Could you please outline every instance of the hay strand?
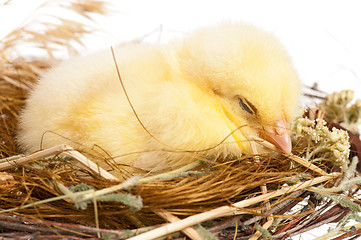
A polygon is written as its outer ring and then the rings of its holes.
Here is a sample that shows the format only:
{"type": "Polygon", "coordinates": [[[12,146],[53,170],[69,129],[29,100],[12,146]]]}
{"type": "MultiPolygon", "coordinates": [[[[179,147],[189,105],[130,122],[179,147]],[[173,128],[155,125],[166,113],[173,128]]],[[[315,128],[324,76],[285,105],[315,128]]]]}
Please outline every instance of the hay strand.
{"type": "Polygon", "coordinates": [[[304,159],[292,154],[287,155],[287,157],[294,161],[311,170],[323,176],[329,175],[327,173],[318,167],[304,159]]]}

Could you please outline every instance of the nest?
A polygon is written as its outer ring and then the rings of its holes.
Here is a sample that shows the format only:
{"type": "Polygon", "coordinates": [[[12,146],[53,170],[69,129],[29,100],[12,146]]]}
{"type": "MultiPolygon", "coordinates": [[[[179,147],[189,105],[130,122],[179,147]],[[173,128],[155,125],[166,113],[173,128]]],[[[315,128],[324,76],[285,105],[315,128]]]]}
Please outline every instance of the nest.
{"type": "MultiPolygon", "coordinates": [[[[60,60],[57,56],[58,51],[76,52],[75,43],[79,44],[83,36],[92,32],[91,28],[83,23],[62,19],[56,24],[43,23],[44,32],[30,32],[32,22],[27,23],[5,36],[0,46],[0,156],[1,161],[0,188],[0,218],[1,236],[10,239],[16,238],[39,239],[122,239],[132,237],[136,239],[152,239],[165,236],[169,239],[184,239],[184,235],[192,239],[286,239],[324,224],[336,222],[339,226],[325,235],[323,239],[343,239],[361,234],[360,225],[344,226],[350,219],[361,220],[358,214],[361,210],[358,190],[360,182],[358,161],[361,145],[357,132],[357,125],[361,116],[361,101],[353,102],[352,90],[327,95],[313,87],[312,99],[323,99],[316,107],[305,112],[304,117],[297,120],[292,126],[293,155],[285,156],[277,154],[246,156],[240,158],[197,162],[176,170],[160,174],[131,177],[122,181],[114,179],[94,166],[79,152],[68,146],[59,146],[26,156],[21,155],[15,140],[18,114],[24,103],[27,95],[41,72],[60,60]],[[44,55],[37,59],[27,56],[16,55],[16,49],[24,43],[24,39],[34,47],[43,51],[44,55]],[[84,165],[73,164],[80,162],[84,165]]],[[[78,0],[59,6],[89,19],[94,14],[105,14],[105,7],[102,1],[78,0]]]]}

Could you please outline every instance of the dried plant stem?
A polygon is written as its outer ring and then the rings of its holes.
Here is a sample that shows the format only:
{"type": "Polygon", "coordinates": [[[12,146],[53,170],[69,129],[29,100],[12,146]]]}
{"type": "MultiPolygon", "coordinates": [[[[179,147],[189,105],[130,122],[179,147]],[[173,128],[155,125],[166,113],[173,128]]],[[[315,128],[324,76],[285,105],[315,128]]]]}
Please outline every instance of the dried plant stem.
{"type": "MultiPolygon", "coordinates": [[[[19,159],[25,156],[26,155],[20,154],[18,155],[16,155],[8,157],[1,159],[0,158],[0,163],[4,163],[11,162],[11,161],[19,159]]],[[[1,170],[4,170],[9,169],[7,168],[3,169],[1,170]]],[[[5,163],[4,166],[7,166],[5,163]]]]}
{"type": "Polygon", "coordinates": [[[313,164],[302,158],[292,154],[287,155],[287,157],[294,161],[311,170],[321,175],[325,176],[329,175],[327,173],[313,164]]]}
{"type": "MultiPolygon", "coordinates": [[[[305,167],[321,175],[326,176],[327,174],[327,173],[313,164],[304,159],[292,154],[288,154],[290,155],[285,155],[289,158],[294,161],[295,161],[305,167]]],[[[260,138],[256,137],[252,137],[250,140],[257,142],[259,144],[260,144],[265,147],[275,151],[279,151],[273,144],[260,138]]]]}
{"type": "Polygon", "coordinates": [[[63,148],[65,146],[59,146],[55,147],[43,150],[32,154],[28,156],[22,157],[18,159],[14,159],[6,158],[10,160],[2,163],[0,163],[0,170],[4,170],[19,166],[20,165],[25,163],[28,162],[41,159],[41,158],[45,158],[51,156],[55,154],[58,154],[65,150],[63,150],[63,148]]]}
{"type": "Polygon", "coordinates": [[[337,237],[332,239],[332,240],[336,240],[351,239],[356,239],[360,237],[361,233],[361,229],[357,229],[359,230],[350,230],[347,232],[337,237]],[[352,238],[349,238],[353,236],[356,236],[352,238]]]}
{"type": "Polygon", "coordinates": [[[83,155],[71,147],[67,145],[61,145],[53,147],[43,150],[39,151],[24,157],[1,163],[0,164],[0,170],[3,170],[18,166],[27,162],[38,160],[58,154],[63,153],[67,155],[72,157],[94,172],[107,179],[112,180],[118,180],[118,179],[91,161],[83,155]]]}
{"type": "MultiPolygon", "coordinates": [[[[287,234],[292,235],[297,235],[302,233],[307,232],[311,230],[329,223],[335,220],[341,216],[343,214],[341,213],[340,213],[323,220],[321,220],[313,224],[309,225],[311,223],[319,216],[320,212],[316,211],[317,212],[312,213],[312,215],[307,218],[309,219],[305,221],[301,224],[297,224],[294,228],[287,230],[287,232],[287,234]]],[[[285,235],[286,233],[286,232],[284,232],[280,235],[285,235]]],[[[325,240],[329,239],[328,237],[326,238],[323,239],[325,240]]],[[[279,235],[275,235],[278,236],[280,236],[279,235]]]]}
{"type": "Polygon", "coordinates": [[[326,234],[322,236],[316,238],[313,240],[326,240],[341,234],[349,231],[353,228],[354,228],[356,232],[356,230],[360,230],[361,228],[361,223],[358,223],[358,224],[351,226],[346,227],[341,229],[337,229],[337,228],[332,230],[326,234]]]}
{"type": "Polygon", "coordinates": [[[317,108],[311,108],[308,110],[309,114],[309,119],[312,120],[320,119],[324,119],[325,115],[325,114],[321,109],[317,108]]]}
{"type": "Polygon", "coordinates": [[[95,224],[97,231],[98,229],[97,234],[98,238],[102,238],[101,237],[99,230],[100,229],[99,224],[99,216],[98,207],[97,203],[96,198],[93,198],[93,204],[94,212],[95,224]]]}
{"type": "MultiPolygon", "coordinates": [[[[32,232],[39,232],[41,229],[41,232],[54,232],[54,230],[59,234],[69,234],[77,236],[91,237],[99,232],[102,234],[109,234],[119,236],[120,239],[125,235],[124,231],[120,230],[100,229],[93,227],[86,226],[78,224],[63,223],[59,222],[29,218],[23,216],[15,215],[10,216],[1,214],[0,217],[0,224],[4,227],[5,224],[10,223],[15,226],[17,230],[22,230],[29,233],[32,232]],[[22,223],[26,222],[26,224],[22,223]]],[[[158,226],[151,226],[133,230],[127,230],[130,232],[141,232],[148,231],[158,226]]]]}
{"type": "Polygon", "coordinates": [[[267,148],[276,152],[280,151],[275,147],[275,145],[263,139],[256,136],[251,136],[253,137],[248,139],[248,140],[253,141],[267,148]]]}
{"type": "MultiPolygon", "coordinates": [[[[254,141],[250,141],[250,144],[252,152],[254,156],[255,161],[256,163],[260,163],[260,159],[258,154],[259,154],[258,152],[254,141]]],[[[260,187],[263,194],[267,193],[267,186],[265,185],[261,185],[260,187]]],[[[268,210],[272,209],[271,208],[271,206],[268,200],[266,201],[265,202],[267,211],[268,210]]]]}
{"type": "Polygon", "coordinates": [[[65,145],[63,145],[66,150],[64,150],[64,154],[65,154],[74,158],[84,165],[85,166],[94,172],[97,173],[104,178],[110,180],[120,180],[105,170],[98,166],[98,165],[91,161],[83,155],[69,146],[65,145]]]}
{"type": "MultiPolygon", "coordinates": [[[[254,141],[250,141],[251,149],[254,155],[255,155],[254,158],[256,163],[260,163],[260,159],[259,158],[257,149],[254,141]]],[[[269,225],[270,227],[274,219],[272,216],[270,216],[266,218],[268,221],[264,224],[263,228],[268,229],[269,225]]],[[[257,231],[250,239],[251,240],[256,240],[261,236],[261,232],[257,231]]],[[[266,209],[268,213],[271,209],[271,205],[268,199],[264,201],[266,208],[266,209]]],[[[267,188],[266,184],[260,186],[263,195],[267,193],[267,188]]]]}
{"type": "Polygon", "coordinates": [[[236,203],[231,206],[224,206],[202,213],[191,216],[179,221],[165,225],[140,235],[130,238],[130,240],[149,240],[157,238],[183,229],[203,222],[209,220],[230,215],[245,213],[239,210],[239,208],[244,208],[265,200],[269,199],[286,194],[291,193],[322,182],[327,181],[339,176],[341,173],[332,173],[326,176],[322,176],[311,180],[296,184],[292,186],[281,189],[249,199],[244,200],[236,203]]]}
{"type": "Polygon", "coordinates": [[[63,196],[59,196],[42,200],[32,203],[20,206],[21,207],[16,207],[8,209],[2,210],[0,210],[0,214],[2,213],[6,213],[13,212],[18,210],[25,209],[31,207],[33,207],[39,205],[56,201],[64,199],[68,197],[67,195],[61,195],[63,196]]]}
{"type": "Polygon", "coordinates": [[[3,75],[2,78],[3,80],[12,85],[15,87],[22,88],[23,90],[30,91],[31,89],[31,88],[22,83],[20,83],[20,82],[9,77],[5,75],[3,75]]]}
{"type": "MultiPolygon", "coordinates": [[[[158,210],[154,212],[159,216],[171,223],[176,222],[181,220],[179,218],[164,210],[158,210]]],[[[195,229],[191,227],[188,227],[184,229],[183,228],[182,232],[191,239],[194,240],[201,240],[203,239],[195,229]]]]}
{"type": "MultiPolygon", "coordinates": [[[[267,229],[272,225],[274,219],[273,218],[273,217],[267,221],[262,227],[262,228],[267,229]]],[[[250,238],[248,239],[251,240],[256,240],[263,235],[262,234],[260,231],[258,231],[250,238]]]]}
{"type": "MultiPolygon", "coordinates": [[[[267,229],[271,226],[274,220],[275,219],[271,216],[267,217],[267,219],[268,220],[262,227],[262,228],[267,229]]],[[[256,240],[263,235],[262,234],[260,231],[258,231],[249,239],[252,240],[256,240]]],[[[268,200],[267,199],[266,204],[267,210],[270,210],[270,204],[268,200]]]]}

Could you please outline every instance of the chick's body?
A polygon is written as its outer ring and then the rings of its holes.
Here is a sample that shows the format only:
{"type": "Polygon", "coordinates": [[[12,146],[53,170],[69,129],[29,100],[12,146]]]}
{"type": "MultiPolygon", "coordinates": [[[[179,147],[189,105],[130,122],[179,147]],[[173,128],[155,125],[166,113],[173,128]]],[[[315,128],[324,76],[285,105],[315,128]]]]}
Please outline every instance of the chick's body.
{"type": "MultiPolygon", "coordinates": [[[[147,169],[163,170],[185,164],[199,157],[236,156],[250,152],[249,137],[272,135],[282,136],[281,142],[286,139],[284,129],[294,116],[297,109],[299,90],[299,80],[286,53],[278,41],[272,36],[251,26],[239,23],[224,23],[217,26],[199,30],[183,40],[171,42],[165,45],[149,44],[128,45],[114,49],[121,77],[130,100],[140,120],[147,130],[140,124],[128,102],[119,80],[110,49],[85,57],[79,57],[59,65],[44,75],[31,93],[20,118],[18,140],[22,148],[30,152],[65,143],[87,152],[101,149],[114,158],[116,163],[129,165],[147,169]]],[[[104,163],[100,160],[99,164],[104,167],[104,163]]]]}

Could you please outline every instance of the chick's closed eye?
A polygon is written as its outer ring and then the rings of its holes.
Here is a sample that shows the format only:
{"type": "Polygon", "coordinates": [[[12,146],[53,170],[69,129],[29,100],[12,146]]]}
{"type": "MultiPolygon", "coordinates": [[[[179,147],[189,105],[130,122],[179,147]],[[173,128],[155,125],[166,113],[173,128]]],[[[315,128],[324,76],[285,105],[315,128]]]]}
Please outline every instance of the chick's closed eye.
{"type": "MultiPolygon", "coordinates": [[[[150,44],[144,43],[123,45],[114,48],[115,57],[121,78],[136,113],[137,117],[130,105],[120,84],[111,51],[107,49],[88,56],[80,56],[60,64],[43,75],[29,97],[20,117],[18,141],[23,150],[29,152],[61,144],[68,144],[92,156],[95,154],[94,146],[98,146],[115,159],[114,163],[119,167],[127,165],[155,171],[178,167],[200,158],[215,159],[219,157],[234,156],[251,153],[250,140],[253,136],[260,137],[271,142],[281,150],[287,153],[292,150],[287,128],[297,112],[299,97],[300,81],[288,55],[278,40],[272,35],[253,26],[242,23],[225,22],[214,26],[205,27],[188,34],[184,39],[174,40],[166,44],[150,44]]],[[[94,158],[101,167],[108,167],[106,163],[99,158],[94,158]]],[[[259,146],[260,152],[267,150],[259,146]]]]}
{"type": "Polygon", "coordinates": [[[242,109],[250,114],[257,115],[257,111],[256,107],[245,98],[243,97],[239,97],[239,103],[242,109]]]}

